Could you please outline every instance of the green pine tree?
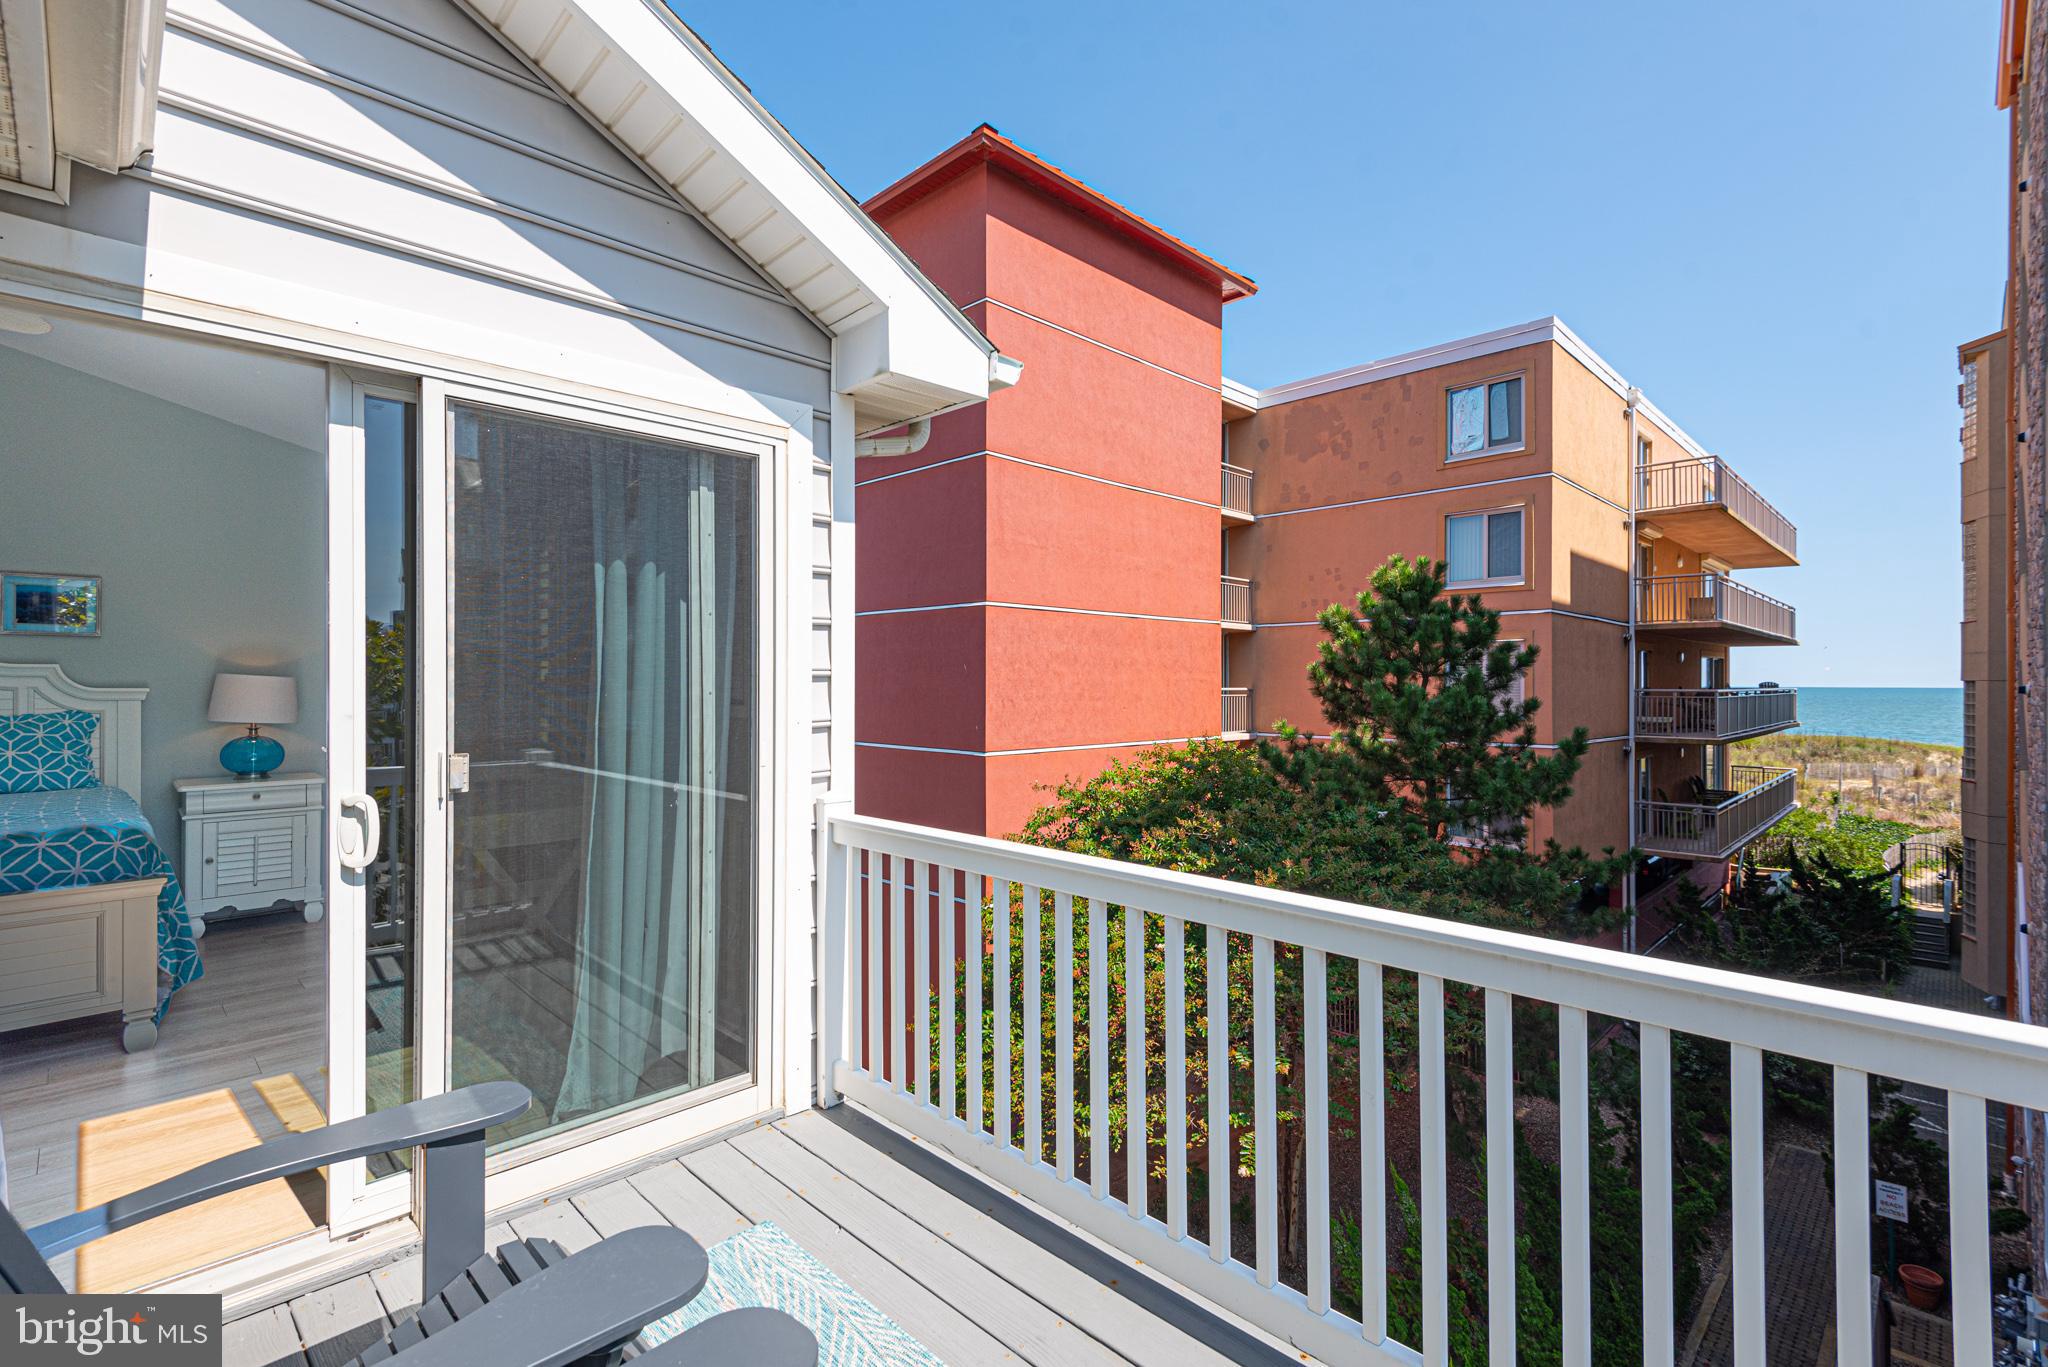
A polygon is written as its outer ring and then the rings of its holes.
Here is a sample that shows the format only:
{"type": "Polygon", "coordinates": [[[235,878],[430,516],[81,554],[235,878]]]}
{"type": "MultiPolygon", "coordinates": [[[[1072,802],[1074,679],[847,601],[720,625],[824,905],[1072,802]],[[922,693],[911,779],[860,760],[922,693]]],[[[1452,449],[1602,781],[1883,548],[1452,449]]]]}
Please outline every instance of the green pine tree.
{"type": "Polygon", "coordinates": [[[1279,722],[1280,743],[1262,742],[1261,753],[1276,775],[1305,791],[1414,825],[1434,841],[1446,841],[1453,826],[1489,826],[1502,838],[1520,842],[1530,810],[1564,802],[1588,745],[1586,730],[1577,727],[1550,752],[1536,749],[1533,721],[1541,700],[1514,701],[1509,690],[1539,657],[1535,646],[1500,640],[1500,614],[1484,607],[1478,595],[1446,592],[1444,566],[1427,558],[1395,557],[1378,569],[1352,609],[1335,603],[1318,618],[1325,635],[1308,675],[1328,725],[1327,740],[1312,742],[1286,721],[1279,722]]]}

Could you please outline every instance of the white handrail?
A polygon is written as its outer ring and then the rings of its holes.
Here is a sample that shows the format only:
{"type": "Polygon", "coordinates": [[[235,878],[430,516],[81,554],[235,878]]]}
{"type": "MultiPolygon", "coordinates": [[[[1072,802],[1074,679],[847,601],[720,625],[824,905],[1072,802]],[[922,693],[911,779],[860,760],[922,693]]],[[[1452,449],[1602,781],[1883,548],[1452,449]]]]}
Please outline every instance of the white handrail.
{"type": "MultiPolygon", "coordinates": [[[[822,1015],[819,1045],[832,1090],[882,1115],[1219,1305],[1329,1361],[1440,1362],[1444,1351],[1444,983],[1485,989],[1488,1018],[1503,1035],[1515,997],[1557,1005],[1562,1045],[1560,1141],[1568,1154],[1585,1154],[1587,1016],[1636,1022],[1643,1055],[1644,1238],[1648,1253],[1670,1248],[1670,1032],[1730,1043],[1738,1173],[1736,1251],[1742,1339],[1761,1350],[1763,1274],[1750,1226],[1760,1194],[1761,1053],[1791,1054],[1833,1067],[1840,1096],[1853,1098],[1872,1072],[1946,1091],[1953,1113],[1980,1115],[1987,1098],[2048,1110],[2048,1030],[1813,986],[1697,967],[1220,880],[853,815],[837,807],[819,811],[826,867],[820,945],[821,999],[866,1005],[822,1015]],[[1281,1278],[1274,1140],[1275,964],[1297,949],[1305,1002],[1317,1005],[1333,955],[1360,965],[1361,1152],[1371,1172],[1385,1155],[1382,1035],[1375,986],[1384,968],[1417,975],[1422,1109],[1423,1321],[1430,1344],[1410,1346],[1385,1338],[1384,1191],[1367,1179],[1360,1209],[1365,1266],[1356,1320],[1332,1307],[1327,1229],[1306,1231],[1304,1290],[1281,1278]],[[945,913],[984,921],[998,946],[1022,932],[1022,1047],[1013,1061],[1008,1016],[992,1041],[991,1075],[1008,1078],[1019,1063],[1035,1100],[1040,1041],[1055,1037],[1055,1163],[1038,1148],[1038,1104],[1012,1116],[967,1118],[954,1101],[904,1093],[904,1045],[917,1030],[894,1003],[924,1001],[925,939],[904,983],[904,888],[914,889],[921,917],[934,869],[945,913]],[[1115,1074],[1143,1108],[1145,1040],[1157,1028],[1182,1079],[1188,1054],[1209,1050],[1206,1099],[1164,1078],[1169,1185],[1185,1177],[1192,1128],[1205,1122],[1210,1169],[1231,1168],[1251,1138],[1251,1262],[1234,1256],[1226,1183],[1212,1183],[1210,1211],[1190,1212],[1184,1188],[1152,1206],[1152,1141],[1133,1119],[1111,1136],[1107,1080],[1115,1074]],[[1226,1010],[1221,950],[1253,969],[1247,1019],[1196,1018],[1185,995],[1192,982],[1169,970],[1164,990],[1112,1026],[1103,1002],[1113,980],[1142,986],[1120,948],[1135,941],[1208,952],[1205,1002],[1226,1010]],[[1047,906],[1055,941],[1053,1021],[1039,1015],[1037,945],[1047,906]],[[1229,1133],[1229,1078],[1251,1089],[1250,1129],[1229,1133]],[[1222,1049],[1233,1039],[1250,1047],[1250,1079],[1222,1049]],[[1109,924],[1123,927],[1119,944],[1104,941],[1109,924]]],[[[1502,1143],[1512,1050],[1488,1037],[1486,1197],[1493,1220],[1514,1219],[1513,1143],[1502,1143]]],[[[1561,1195],[1567,1343],[1589,1343],[1587,1186],[1567,1180],[1561,1195]]],[[[1958,1287],[1988,1286],[1988,1242],[1967,1242],[1985,1219],[1980,1200],[1955,1202],[1958,1287]]],[[[1333,1198],[1327,1148],[1310,1133],[1295,1216],[1323,1221],[1333,1198]]],[[[1328,1010],[1304,1009],[1299,1042],[1305,1074],[1328,1080],[1328,1010]]],[[[1670,1261],[1650,1256],[1644,1295],[1651,1335],[1669,1335],[1670,1261]]],[[[1868,1227],[1844,1204],[1836,1232],[1843,1266],[1868,1267],[1868,1227]]],[[[1988,1333],[1989,1296],[1959,1304],[1959,1346],[1988,1333]]],[[[1950,1145],[1962,1191],[1983,1196],[1983,1158],[1950,1145]]],[[[1490,1235],[1489,1282],[1506,1294],[1512,1244],[1490,1235]]],[[[1011,1000],[1008,952],[997,951],[994,1000],[1011,1000]]],[[[1302,1096],[1303,1116],[1327,1121],[1326,1099],[1302,1096]]],[[[1853,1126],[1864,1112],[1845,1100],[1836,1123],[1853,1126]]],[[[1739,775],[1763,792],[1779,777],[1739,775]]]]}

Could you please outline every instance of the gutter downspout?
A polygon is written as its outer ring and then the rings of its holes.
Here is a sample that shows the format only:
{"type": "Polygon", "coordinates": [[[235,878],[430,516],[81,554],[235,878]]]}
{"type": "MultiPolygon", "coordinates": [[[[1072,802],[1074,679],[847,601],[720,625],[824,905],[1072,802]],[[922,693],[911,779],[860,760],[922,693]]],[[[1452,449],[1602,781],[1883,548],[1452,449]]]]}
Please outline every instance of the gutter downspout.
{"type": "Polygon", "coordinates": [[[862,438],[855,443],[855,457],[896,456],[914,454],[922,450],[930,439],[932,420],[928,417],[912,421],[901,436],[862,438]]]}
{"type": "MultiPolygon", "coordinates": [[[[1625,756],[1625,786],[1627,818],[1627,850],[1634,851],[1638,837],[1639,765],[1636,730],[1639,691],[1644,681],[1637,678],[1639,651],[1637,646],[1639,594],[1638,571],[1639,548],[1637,524],[1641,485],[1639,465],[1638,407],[1643,397],[1640,388],[1630,387],[1626,395],[1627,449],[1625,460],[1628,481],[1627,522],[1628,630],[1625,638],[1627,691],[1625,700],[1628,722],[1625,756]]],[[[1627,917],[1624,935],[1624,952],[1636,953],[1638,930],[1636,918],[1636,873],[1632,864],[1624,877],[1624,905],[1627,917]]]]}

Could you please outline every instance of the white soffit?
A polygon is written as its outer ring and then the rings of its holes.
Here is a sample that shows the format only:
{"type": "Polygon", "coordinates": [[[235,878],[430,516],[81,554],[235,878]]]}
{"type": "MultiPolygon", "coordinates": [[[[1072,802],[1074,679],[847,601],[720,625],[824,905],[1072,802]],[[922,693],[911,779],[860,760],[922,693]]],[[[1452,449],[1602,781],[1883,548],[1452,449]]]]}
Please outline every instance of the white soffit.
{"type": "Polygon", "coordinates": [[[865,432],[982,399],[989,393],[993,348],[659,0],[463,0],[475,16],[552,81],[598,125],[835,337],[834,387],[855,397],[857,427],[865,432]]]}

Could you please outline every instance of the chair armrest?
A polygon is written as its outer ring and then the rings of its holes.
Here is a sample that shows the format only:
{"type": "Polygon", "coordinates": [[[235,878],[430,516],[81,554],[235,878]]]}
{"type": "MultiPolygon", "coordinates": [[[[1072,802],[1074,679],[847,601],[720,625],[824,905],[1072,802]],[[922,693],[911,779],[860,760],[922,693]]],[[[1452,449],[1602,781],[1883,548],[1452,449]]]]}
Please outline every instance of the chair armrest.
{"type": "Polygon", "coordinates": [[[817,1367],[821,1351],[817,1338],[808,1327],[782,1311],[760,1307],[740,1307],[716,1314],[636,1358],[634,1367],[725,1367],[729,1364],[745,1364],[749,1367],[817,1367]]]}
{"type": "Polygon", "coordinates": [[[560,1367],[633,1338],[646,1323],[677,1310],[696,1296],[708,1276],[708,1262],[701,1247],[684,1232],[663,1225],[626,1229],[517,1284],[477,1309],[385,1361],[391,1367],[560,1367]]]}
{"type": "Polygon", "coordinates": [[[226,1193],[345,1160],[393,1150],[421,1147],[431,1150],[468,1143],[477,1143],[480,1186],[483,1131],[522,1115],[532,1102],[528,1090],[515,1082],[501,1081],[472,1086],[310,1131],[288,1135],[218,1159],[90,1209],[48,1222],[27,1231],[39,1251],[47,1258],[128,1227],[226,1193]]]}

